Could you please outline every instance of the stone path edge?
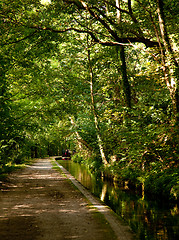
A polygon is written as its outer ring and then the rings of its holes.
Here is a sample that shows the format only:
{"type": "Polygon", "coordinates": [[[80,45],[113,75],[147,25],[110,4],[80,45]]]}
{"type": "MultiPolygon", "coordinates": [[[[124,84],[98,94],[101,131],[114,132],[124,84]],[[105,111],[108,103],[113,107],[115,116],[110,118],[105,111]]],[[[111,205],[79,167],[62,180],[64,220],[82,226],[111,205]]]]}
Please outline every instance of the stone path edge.
{"type": "Polygon", "coordinates": [[[62,172],[66,177],[66,178],[70,180],[73,184],[86,198],[95,209],[103,215],[108,222],[115,233],[118,240],[134,240],[135,238],[134,239],[135,236],[131,229],[128,225],[126,225],[120,221],[118,216],[106,205],[100,202],[100,200],[96,199],[86,188],[71,175],[68,171],[53,158],[52,162],[53,162],[59,167],[62,172]]]}

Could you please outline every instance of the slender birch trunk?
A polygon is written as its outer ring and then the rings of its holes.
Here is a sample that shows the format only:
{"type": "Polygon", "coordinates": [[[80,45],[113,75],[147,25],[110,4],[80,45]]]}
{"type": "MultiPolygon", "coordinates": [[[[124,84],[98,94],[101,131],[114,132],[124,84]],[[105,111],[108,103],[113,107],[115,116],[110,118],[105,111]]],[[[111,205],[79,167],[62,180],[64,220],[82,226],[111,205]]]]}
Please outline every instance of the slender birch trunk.
{"type": "MultiPolygon", "coordinates": [[[[106,165],[108,164],[105,154],[104,148],[103,145],[103,140],[102,140],[99,127],[98,118],[96,111],[95,103],[94,99],[93,86],[93,72],[91,64],[90,51],[89,46],[88,48],[88,60],[89,68],[90,82],[90,86],[91,102],[91,108],[93,113],[95,126],[97,135],[98,144],[102,160],[103,164],[106,165]]],[[[88,39],[87,40],[88,42],[88,39]]]]}
{"type": "Polygon", "coordinates": [[[171,79],[168,87],[170,91],[171,99],[172,97],[173,109],[174,115],[176,115],[176,121],[179,122],[179,66],[177,61],[173,50],[171,45],[167,30],[165,21],[164,8],[164,4],[163,0],[158,0],[158,14],[160,31],[161,35],[165,50],[169,56],[167,60],[171,62],[173,64],[170,64],[170,73],[171,79]]]}

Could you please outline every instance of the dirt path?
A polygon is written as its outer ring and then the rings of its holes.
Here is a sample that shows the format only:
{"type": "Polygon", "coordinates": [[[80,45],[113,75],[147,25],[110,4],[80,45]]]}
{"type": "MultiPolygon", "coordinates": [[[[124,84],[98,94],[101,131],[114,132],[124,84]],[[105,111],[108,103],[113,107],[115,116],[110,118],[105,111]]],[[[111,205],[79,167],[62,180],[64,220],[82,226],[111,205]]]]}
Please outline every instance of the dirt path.
{"type": "Polygon", "coordinates": [[[93,208],[89,208],[89,203],[80,191],[75,188],[66,178],[64,175],[52,169],[51,163],[49,159],[39,159],[32,165],[18,172],[11,174],[8,182],[4,184],[0,192],[0,239],[7,240],[63,240],[68,239],[97,240],[120,239],[114,233],[108,222],[103,217],[100,213],[96,213],[93,208]]]}

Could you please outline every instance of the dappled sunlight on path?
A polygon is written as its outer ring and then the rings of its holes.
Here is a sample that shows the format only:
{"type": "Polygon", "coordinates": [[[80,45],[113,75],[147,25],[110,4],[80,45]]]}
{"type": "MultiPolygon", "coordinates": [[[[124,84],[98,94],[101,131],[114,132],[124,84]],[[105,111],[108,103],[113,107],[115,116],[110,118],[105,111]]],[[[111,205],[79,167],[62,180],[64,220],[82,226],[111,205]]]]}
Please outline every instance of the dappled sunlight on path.
{"type": "Polygon", "coordinates": [[[36,161],[33,165],[30,165],[27,167],[35,170],[50,170],[52,167],[51,162],[50,164],[49,160],[43,159],[39,159],[37,163],[36,161]]]}
{"type": "Polygon", "coordinates": [[[0,193],[0,239],[7,240],[13,239],[14,240],[58,240],[71,239],[100,240],[117,239],[114,234],[108,223],[102,218],[94,217],[97,215],[88,207],[88,203],[82,194],[71,184],[67,181],[65,176],[52,169],[51,163],[49,159],[39,159],[31,166],[10,175],[8,181],[3,186],[0,193]]]}

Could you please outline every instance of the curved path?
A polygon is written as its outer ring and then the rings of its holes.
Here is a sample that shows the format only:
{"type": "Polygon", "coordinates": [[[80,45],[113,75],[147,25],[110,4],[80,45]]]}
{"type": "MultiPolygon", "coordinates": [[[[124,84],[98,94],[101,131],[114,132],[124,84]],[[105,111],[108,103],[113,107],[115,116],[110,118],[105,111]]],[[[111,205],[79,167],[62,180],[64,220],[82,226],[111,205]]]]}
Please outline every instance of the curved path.
{"type": "MultiPolygon", "coordinates": [[[[113,240],[117,239],[122,240],[131,240],[132,236],[128,227],[121,225],[118,219],[109,208],[106,207],[99,202],[70,175],[63,167],[59,165],[60,168],[65,174],[60,173],[52,168],[51,159],[38,159],[34,164],[22,170],[10,175],[8,181],[2,185],[0,193],[0,239],[7,240],[63,240],[67,239],[92,240],[113,240]],[[71,180],[73,183],[72,185],[67,178],[71,180]]],[[[53,163],[57,164],[54,160],[53,163]]]]}

